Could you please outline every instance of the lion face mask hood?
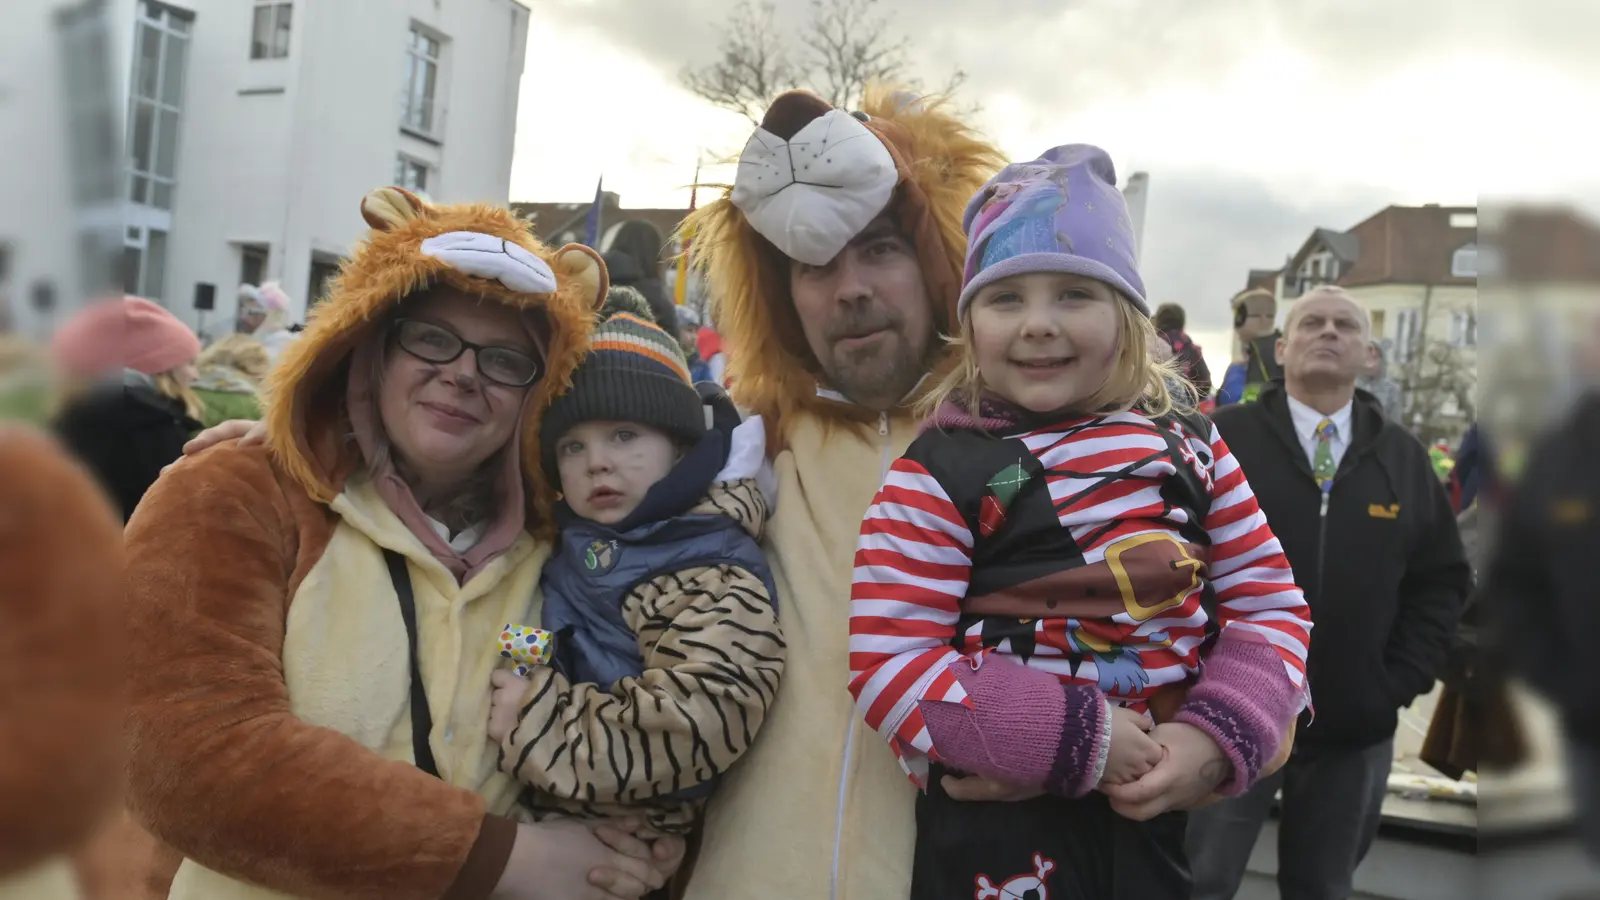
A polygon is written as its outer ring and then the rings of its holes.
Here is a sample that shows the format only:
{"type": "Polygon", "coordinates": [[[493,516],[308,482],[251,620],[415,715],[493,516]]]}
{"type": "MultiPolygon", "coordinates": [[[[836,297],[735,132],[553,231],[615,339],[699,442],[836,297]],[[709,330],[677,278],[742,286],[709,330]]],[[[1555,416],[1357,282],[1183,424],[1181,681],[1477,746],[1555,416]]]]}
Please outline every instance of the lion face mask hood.
{"type": "Polygon", "coordinates": [[[1003,164],[1003,155],[950,114],[943,104],[898,90],[870,90],[859,113],[836,109],[811,92],[791,91],[773,101],[742,153],[736,181],[721,198],[689,216],[681,230],[692,237],[690,258],[711,284],[714,319],[728,347],[730,389],[738,403],[768,421],[770,451],[783,447],[784,422],[796,411],[811,410],[831,420],[860,421],[876,417],[855,406],[819,395],[820,367],[808,344],[789,291],[789,261],[825,266],[873,219],[887,212],[915,247],[939,332],[947,334],[953,326],[966,242],[961,220],[967,202],[1003,164]]]}
{"type": "MultiPolygon", "coordinates": [[[[531,388],[518,433],[508,445],[518,464],[531,531],[543,536],[553,533],[553,489],[546,483],[539,457],[538,425],[545,407],[570,384],[571,374],[586,353],[595,310],[606,294],[608,282],[603,262],[595,251],[576,244],[553,250],[540,243],[525,224],[504,208],[475,204],[435,206],[398,187],[386,187],[366,195],[360,211],[372,230],[346,261],[326,300],[315,309],[306,328],[269,375],[265,387],[268,442],[277,461],[318,502],[329,503],[339,494],[348,476],[366,462],[347,398],[354,381],[364,381],[351,364],[359,349],[368,356],[388,315],[406,298],[441,282],[464,293],[523,311],[544,352],[544,375],[531,388]]],[[[445,545],[430,529],[417,535],[438,556],[445,545]]],[[[471,567],[470,556],[449,568],[471,567]]],[[[363,421],[362,430],[370,432],[376,423],[363,421]]]]}

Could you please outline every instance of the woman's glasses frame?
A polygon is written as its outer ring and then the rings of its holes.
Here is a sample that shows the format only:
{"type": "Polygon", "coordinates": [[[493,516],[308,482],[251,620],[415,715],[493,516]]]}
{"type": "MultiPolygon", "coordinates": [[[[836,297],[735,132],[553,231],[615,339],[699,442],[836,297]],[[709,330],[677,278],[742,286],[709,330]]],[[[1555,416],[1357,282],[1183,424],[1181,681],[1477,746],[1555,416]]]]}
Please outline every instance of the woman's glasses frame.
{"type": "Polygon", "coordinates": [[[466,340],[447,327],[433,322],[402,317],[394,320],[391,330],[397,346],[411,356],[434,365],[446,365],[456,360],[469,349],[474,352],[474,361],[477,373],[486,380],[506,387],[519,388],[530,386],[543,375],[543,366],[538,358],[519,349],[501,346],[477,344],[466,340]],[[504,354],[527,360],[532,373],[526,380],[518,382],[496,377],[484,368],[484,354],[504,354]],[[426,333],[437,333],[456,343],[453,352],[429,352],[433,349],[407,341],[408,334],[419,335],[426,333]]]}

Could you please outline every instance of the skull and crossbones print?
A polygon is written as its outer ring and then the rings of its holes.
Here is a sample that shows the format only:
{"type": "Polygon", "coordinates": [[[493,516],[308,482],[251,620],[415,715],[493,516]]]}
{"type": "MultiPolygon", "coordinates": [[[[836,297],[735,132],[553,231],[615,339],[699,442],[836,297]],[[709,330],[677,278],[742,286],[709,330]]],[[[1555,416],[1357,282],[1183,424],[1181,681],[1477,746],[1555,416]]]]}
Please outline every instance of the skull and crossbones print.
{"type": "Polygon", "coordinates": [[[1035,872],[1013,877],[999,885],[994,885],[986,875],[979,875],[976,880],[977,890],[974,900],[1048,900],[1048,891],[1045,880],[1046,876],[1056,868],[1055,863],[1036,853],[1033,857],[1035,872]]]}

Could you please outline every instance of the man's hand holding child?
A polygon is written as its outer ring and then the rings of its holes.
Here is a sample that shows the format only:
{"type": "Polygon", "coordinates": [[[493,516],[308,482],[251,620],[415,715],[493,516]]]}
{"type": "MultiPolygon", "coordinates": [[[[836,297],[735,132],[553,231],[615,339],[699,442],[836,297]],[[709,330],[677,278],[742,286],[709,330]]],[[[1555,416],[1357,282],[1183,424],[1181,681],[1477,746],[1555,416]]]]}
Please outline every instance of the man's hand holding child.
{"type": "MultiPolygon", "coordinates": [[[[1217,743],[1200,728],[1180,722],[1165,722],[1152,729],[1148,737],[1159,743],[1164,754],[1155,766],[1137,780],[1102,788],[1110,798],[1113,811],[1127,818],[1144,821],[1171,810],[1191,808],[1205,800],[1232,773],[1232,766],[1217,743]]],[[[1113,737],[1113,756],[1116,752],[1116,739],[1113,737]]]]}

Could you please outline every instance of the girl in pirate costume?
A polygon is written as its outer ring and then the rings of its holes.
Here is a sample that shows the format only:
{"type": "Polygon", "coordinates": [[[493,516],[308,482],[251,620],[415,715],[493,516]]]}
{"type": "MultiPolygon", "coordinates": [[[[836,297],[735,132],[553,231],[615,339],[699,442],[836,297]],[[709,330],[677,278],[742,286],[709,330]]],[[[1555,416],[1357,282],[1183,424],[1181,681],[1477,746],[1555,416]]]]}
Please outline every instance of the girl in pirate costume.
{"type": "Polygon", "coordinates": [[[919,788],[913,900],[987,900],[1031,895],[1041,900],[1187,898],[1183,809],[1214,793],[1237,795],[1280,764],[1307,698],[1303,669],[1311,625],[1305,601],[1239,467],[1208,420],[1173,404],[1171,368],[1150,357],[1151,323],[1132,249],[1132,232],[1110,159],[1099,148],[1070,144],[1002,171],[969,202],[964,218],[969,246],[958,310],[960,361],[925,403],[931,415],[924,431],[892,469],[862,523],[852,593],[849,686],[868,724],[882,734],[919,788]],[[981,777],[1003,800],[959,803],[947,794],[950,774],[981,777]]]}

